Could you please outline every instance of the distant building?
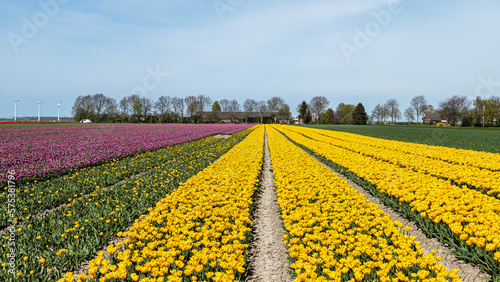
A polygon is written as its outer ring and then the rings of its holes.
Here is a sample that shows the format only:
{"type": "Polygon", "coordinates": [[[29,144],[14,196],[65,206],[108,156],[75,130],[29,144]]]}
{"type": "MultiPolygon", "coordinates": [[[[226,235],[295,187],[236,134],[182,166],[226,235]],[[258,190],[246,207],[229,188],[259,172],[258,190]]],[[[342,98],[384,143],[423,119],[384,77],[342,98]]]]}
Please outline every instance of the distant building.
{"type": "MultiPolygon", "coordinates": [[[[306,124],[304,120],[305,119],[300,118],[296,118],[295,120],[294,118],[294,122],[296,120],[299,122],[295,123],[293,124],[299,124],[301,125],[306,124]]],[[[316,122],[316,118],[313,116],[311,116],[311,120],[310,123],[314,123],[316,122]]]]}
{"type": "MultiPolygon", "coordinates": [[[[441,115],[440,111],[424,111],[422,119],[424,124],[435,124],[440,122],[443,123],[443,120],[441,118],[440,113],[441,115]]],[[[445,124],[446,122],[446,120],[444,120],[445,124]]]]}

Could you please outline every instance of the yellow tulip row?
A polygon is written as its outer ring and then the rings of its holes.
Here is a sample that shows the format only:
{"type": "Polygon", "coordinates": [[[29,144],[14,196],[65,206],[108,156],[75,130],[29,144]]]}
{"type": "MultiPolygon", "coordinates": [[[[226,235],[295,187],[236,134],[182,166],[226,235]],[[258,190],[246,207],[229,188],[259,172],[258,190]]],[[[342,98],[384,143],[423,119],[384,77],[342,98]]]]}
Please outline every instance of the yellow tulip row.
{"type": "Polygon", "coordinates": [[[408,281],[418,279],[422,281],[460,281],[457,270],[447,271],[442,264],[436,263],[440,258],[431,253],[423,255],[424,251],[414,236],[405,235],[400,222],[394,221],[374,204],[368,201],[345,181],[286,139],[273,128],[269,127],[267,131],[275,184],[284,225],[288,233],[284,235],[289,254],[293,261],[291,265],[296,274],[296,281],[376,281],[408,281]]]}
{"type": "MultiPolygon", "coordinates": [[[[392,141],[394,144],[386,144],[388,140],[361,136],[361,135],[354,136],[338,132],[308,128],[294,128],[290,129],[303,134],[318,141],[326,142],[333,145],[350,150],[354,152],[410,168],[417,171],[452,180],[456,183],[462,185],[471,185],[479,189],[484,190],[488,195],[500,193],[500,171],[493,171],[486,169],[482,169],[471,164],[465,164],[451,163],[438,158],[432,158],[425,154],[426,150],[433,152],[437,155],[436,148],[431,146],[392,141]]],[[[466,156],[473,156],[476,152],[472,151],[452,149],[468,154],[466,156]]],[[[491,154],[498,157],[500,154],[491,154]]]]}
{"type": "MultiPolygon", "coordinates": [[[[158,203],[155,208],[150,208],[150,214],[141,216],[127,232],[120,232],[117,236],[125,238],[122,242],[107,246],[108,257],[102,252],[89,262],[88,271],[90,278],[102,281],[117,279],[128,279],[134,281],[181,281],[185,279],[192,281],[212,280],[217,281],[229,281],[241,279],[246,270],[246,259],[249,237],[252,223],[249,217],[255,191],[262,166],[264,127],[261,126],[252,132],[249,136],[214,163],[196,175],[190,178],[177,189],[158,203]]],[[[71,272],[59,281],[73,281],[74,277],[71,272]]]]}
{"type": "Polygon", "coordinates": [[[440,146],[430,146],[428,145],[382,139],[355,134],[342,132],[309,128],[300,128],[305,131],[318,133],[345,141],[359,143],[363,143],[371,145],[375,147],[388,149],[407,154],[415,155],[428,158],[442,160],[447,162],[496,171],[500,170],[500,154],[485,152],[452,148],[440,146]]]}
{"type": "MultiPolygon", "coordinates": [[[[414,213],[420,213],[421,217],[435,223],[435,229],[440,229],[444,223],[454,235],[469,246],[474,245],[480,248],[469,256],[484,255],[484,258],[490,261],[487,268],[492,269],[500,269],[500,200],[483,194],[477,191],[452,185],[447,181],[387,162],[368,157],[327,143],[308,138],[303,135],[291,130],[289,126],[277,126],[277,128],[293,141],[311,150],[315,153],[346,169],[372,185],[376,185],[376,189],[383,194],[399,200],[399,205],[408,204],[414,213]]],[[[309,134],[304,129],[303,134],[309,134]]]]}

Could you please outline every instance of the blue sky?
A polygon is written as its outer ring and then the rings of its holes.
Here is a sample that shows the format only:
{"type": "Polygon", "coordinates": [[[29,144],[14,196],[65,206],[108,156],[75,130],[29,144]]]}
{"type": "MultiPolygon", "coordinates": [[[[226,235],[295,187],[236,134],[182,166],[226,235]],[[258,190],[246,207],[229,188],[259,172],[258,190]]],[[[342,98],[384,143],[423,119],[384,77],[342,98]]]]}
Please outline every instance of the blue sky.
{"type": "MultiPolygon", "coordinates": [[[[341,102],[356,104],[361,101],[369,114],[377,103],[396,97],[403,113],[413,96],[424,95],[430,104],[437,106],[440,101],[455,94],[474,97],[481,78],[500,82],[500,37],[498,33],[500,2],[494,0],[464,1],[419,1],[413,0],[389,1],[341,1],[337,0],[301,1],[221,0],[209,1],[153,0],[149,1],[129,0],[75,1],[71,0],[12,1],[0,0],[0,117],[13,117],[13,100],[18,98],[18,116],[37,116],[37,101],[43,100],[42,116],[57,116],[57,103],[62,99],[61,116],[70,116],[74,99],[80,95],[102,93],[118,100],[134,92],[156,99],[162,95],[182,97],[203,94],[215,100],[236,98],[241,104],[247,98],[262,100],[279,95],[295,110],[297,104],[318,95],[327,97],[333,109],[341,102]],[[351,56],[341,46],[350,46],[351,56]]],[[[492,84],[496,87],[489,87],[489,94],[500,95],[500,83],[492,84]]]]}

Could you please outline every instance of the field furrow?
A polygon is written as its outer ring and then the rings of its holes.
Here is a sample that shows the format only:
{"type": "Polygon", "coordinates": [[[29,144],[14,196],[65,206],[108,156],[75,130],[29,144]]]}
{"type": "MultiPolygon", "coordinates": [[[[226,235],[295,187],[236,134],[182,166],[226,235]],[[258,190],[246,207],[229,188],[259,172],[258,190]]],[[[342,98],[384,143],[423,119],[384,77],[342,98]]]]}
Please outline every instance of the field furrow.
{"type": "MultiPolygon", "coordinates": [[[[253,215],[253,239],[250,245],[249,257],[250,265],[250,277],[245,281],[254,282],[265,282],[269,281],[284,282],[292,281],[291,270],[287,251],[283,239],[285,232],[281,218],[281,213],[277,201],[276,187],[273,182],[273,176],[267,134],[266,132],[265,142],[264,157],[261,177],[255,200],[255,207],[253,215]]],[[[266,129],[270,128],[266,126],[266,129]]]]}

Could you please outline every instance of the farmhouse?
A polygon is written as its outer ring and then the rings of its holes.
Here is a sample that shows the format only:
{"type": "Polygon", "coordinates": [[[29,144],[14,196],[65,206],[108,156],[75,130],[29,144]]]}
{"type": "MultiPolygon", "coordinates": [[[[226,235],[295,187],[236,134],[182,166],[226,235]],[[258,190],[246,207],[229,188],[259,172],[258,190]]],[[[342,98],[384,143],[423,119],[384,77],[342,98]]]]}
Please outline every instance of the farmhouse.
{"type": "Polygon", "coordinates": [[[422,116],[423,123],[428,124],[435,124],[439,122],[442,122],[442,120],[440,116],[440,111],[424,111],[423,118],[422,116]]]}

